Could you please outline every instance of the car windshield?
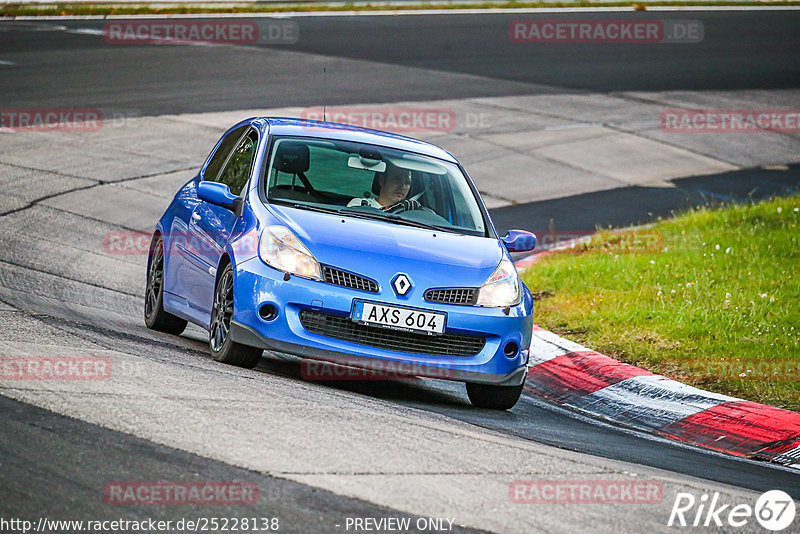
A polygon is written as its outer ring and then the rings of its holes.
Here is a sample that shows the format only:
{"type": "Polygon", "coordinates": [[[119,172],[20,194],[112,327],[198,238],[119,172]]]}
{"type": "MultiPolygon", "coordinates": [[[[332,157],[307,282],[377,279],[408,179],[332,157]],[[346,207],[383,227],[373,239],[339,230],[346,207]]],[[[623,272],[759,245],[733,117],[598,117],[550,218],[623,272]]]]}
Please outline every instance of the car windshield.
{"type": "Polygon", "coordinates": [[[486,226],[482,213],[462,171],[453,163],[418,154],[390,148],[347,141],[310,138],[282,137],[276,139],[272,145],[266,182],[267,199],[271,202],[289,204],[299,208],[333,212],[349,216],[385,220],[392,223],[473,235],[486,236],[486,226]]]}

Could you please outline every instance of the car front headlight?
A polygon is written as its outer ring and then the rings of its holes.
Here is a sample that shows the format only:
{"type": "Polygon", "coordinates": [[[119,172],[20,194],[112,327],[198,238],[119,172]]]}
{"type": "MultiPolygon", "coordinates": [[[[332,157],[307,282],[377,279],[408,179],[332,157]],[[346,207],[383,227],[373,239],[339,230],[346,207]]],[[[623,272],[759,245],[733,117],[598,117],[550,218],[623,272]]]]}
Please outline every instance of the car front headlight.
{"type": "Polygon", "coordinates": [[[478,306],[491,307],[503,307],[516,305],[521,301],[521,290],[519,277],[515,267],[512,262],[507,259],[503,259],[493,273],[480,288],[478,298],[476,303],[478,306]]]}
{"type": "Polygon", "coordinates": [[[285,226],[275,225],[268,227],[262,232],[259,245],[259,253],[262,261],[276,269],[302,277],[321,281],[321,271],[319,263],[313,255],[293,233],[285,226]]]}

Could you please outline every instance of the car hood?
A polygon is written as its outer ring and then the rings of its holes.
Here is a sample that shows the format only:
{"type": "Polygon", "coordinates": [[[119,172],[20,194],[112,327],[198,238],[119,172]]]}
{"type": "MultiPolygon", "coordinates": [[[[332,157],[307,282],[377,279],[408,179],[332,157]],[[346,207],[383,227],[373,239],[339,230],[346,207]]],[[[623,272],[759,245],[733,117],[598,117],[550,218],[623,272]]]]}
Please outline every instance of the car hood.
{"type": "Polygon", "coordinates": [[[503,247],[497,239],[435,231],[381,221],[355,218],[283,206],[270,205],[270,209],[276,217],[293,230],[320,262],[376,279],[382,284],[401,271],[430,287],[478,287],[491,275],[503,256],[503,247]]]}

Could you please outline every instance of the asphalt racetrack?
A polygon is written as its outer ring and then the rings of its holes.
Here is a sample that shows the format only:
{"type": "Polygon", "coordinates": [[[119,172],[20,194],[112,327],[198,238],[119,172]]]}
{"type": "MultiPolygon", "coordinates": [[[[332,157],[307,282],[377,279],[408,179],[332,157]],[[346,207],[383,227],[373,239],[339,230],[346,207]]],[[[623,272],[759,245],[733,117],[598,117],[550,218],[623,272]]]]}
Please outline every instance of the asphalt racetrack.
{"type": "MultiPolygon", "coordinates": [[[[649,105],[662,93],[733,108],[749,101],[784,109],[800,101],[800,10],[607,12],[605,13],[360,15],[288,17],[300,30],[296,43],[275,45],[116,45],[105,40],[102,20],[0,21],[0,103],[2,109],[89,108],[124,119],[124,125],[86,134],[0,131],[0,182],[8,193],[0,204],[0,316],[3,322],[3,356],[95,355],[109,359],[119,371],[100,383],[0,382],[0,518],[101,520],[105,519],[280,518],[280,532],[356,532],[352,518],[410,518],[419,532],[436,530],[420,518],[440,518],[451,531],[489,532],[665,531],[677,493],[715,494],[728,504],[754,503],[760,492],[778,488],[800,499],[800,477],[796,470],[726,456],[625,430],[570,412],[525,394],[515,409],[500,413],[471,408],[462,384],[428,380],[317,383],[302,380],[297,358],[267,353],[254,371],[214,363],[206,350],[205,332],[193,326],[178,338],[147,331],[141,318],[146,255],[114,255],[102,246],[108,232],[149,231],[177,188],[189,178],[239,110],[465,101],[473,111],[505,103],[552,98],[564,105],[615,98],[627,106],[649,105]],[[663,44],[521,44],[508,39],[510,20],[543,18],[684,19],[703,22],[702,42],[663,44]],[[518,504],[508,496],[514,480],[657,480],[665,493],[659,502],[632,505],[518,504]],[[121,505],[108,501],[108,486],[120,481],[244,481],[258,488],[258,500],[244,505],[121,505]]],[[[480,178],[483,158],[475,157],[479,186],[492,201],[498,228],[522,227],[620,225],[646,222],[676,209],[711,199],[754,198],[796,190],[800,184],[797,157],[800,139],[796,134],[736,137],[736,153],[759,160],[740,161],[724,154],[729,138],[704,138],[701,145],[680,147],[711,170],[701,177],[666,176],[645,184],[590,185],[564,180],[557,194],[537,195],[533,184],[520,202],[510,202],[511,177],[498,172],[496,182],[480,178]]],[[[474,137],[454,131],[434,141],[462,157],[477,146],[474,137]]],[[[533,128],[510,112],[508,136],[533,128]]],[[[753,519],[736,532],[762,532],[753,519]]]]}

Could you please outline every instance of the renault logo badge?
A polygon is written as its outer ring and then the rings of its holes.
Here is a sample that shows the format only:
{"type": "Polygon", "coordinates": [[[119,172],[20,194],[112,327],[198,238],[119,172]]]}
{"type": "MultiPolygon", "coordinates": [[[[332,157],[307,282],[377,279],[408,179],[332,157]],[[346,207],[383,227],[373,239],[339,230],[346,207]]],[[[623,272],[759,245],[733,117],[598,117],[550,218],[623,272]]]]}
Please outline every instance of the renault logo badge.
{"type": "Polygon", "coordinates": [[[398,296],[405,296],[411,288],[412,284],[410,280],[407,275],[400,273],[393,279],[392,284],[394,290],[398,296]]]}

